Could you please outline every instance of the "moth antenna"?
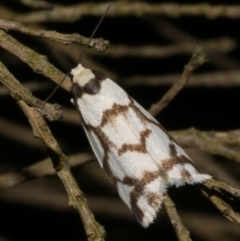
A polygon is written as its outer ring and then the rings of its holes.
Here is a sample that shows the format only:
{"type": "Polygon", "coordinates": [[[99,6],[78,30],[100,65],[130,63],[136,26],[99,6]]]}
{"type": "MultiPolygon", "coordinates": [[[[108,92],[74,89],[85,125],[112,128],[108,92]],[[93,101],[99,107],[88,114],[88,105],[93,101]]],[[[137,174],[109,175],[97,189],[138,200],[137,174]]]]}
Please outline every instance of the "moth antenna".
{"type": "Polygon", "coordinates": [[[66,78],[70,73],[71,72],[68,72],[61,81],[61,82],[57,84],[53,91],[51,93],[45,100],[43,104],[42,109],[43,109],[45,105],[49,100],[55,93],[61,85],[66,78]]]}
{"type": "Polygon", "coordinates": [[[89,39],[88,43],[85,47],[80,55],[79,59],[78,63],[79,61],[81,64],[81,59],[83,55],[83,54],[86,50],[88,46],[89,48],[89,45],[95,34],[101,24],[103,20],[106,16],[107,12],[108,12],[112,5],[110,4],[103,15],[102,16],[94,30],[91,35],[89,39]]]}
{"type": "MultiPolygon", "coordinates": [[[[89,45],[93,38],[97,30],[101,24],[103,20],[106,16],[107,13],[112,5],[110,4],[107,8],[105,12],[99,21],[97,25],[91,35],[89,39],[88,43],[83,50],[80,55],[78,63],[79,62],[81,62],[81,59],[87,47],[89,47],[89,45]]],[[[60,82],[54,89],[50,95],[46,98],[43,104],[42,109],[43,109],[46,104],[49,100],[54,94],[58,89],[63,82],[70,73],[69,71],[60,82]]]]}

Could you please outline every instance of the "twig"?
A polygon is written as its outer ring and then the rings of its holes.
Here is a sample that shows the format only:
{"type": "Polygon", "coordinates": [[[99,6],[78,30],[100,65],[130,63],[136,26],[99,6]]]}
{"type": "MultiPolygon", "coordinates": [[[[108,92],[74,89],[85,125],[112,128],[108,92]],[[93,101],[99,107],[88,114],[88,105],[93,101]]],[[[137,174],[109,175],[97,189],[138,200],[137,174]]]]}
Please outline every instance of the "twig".
{"type": "Polygon", "coordinates": [[[229,205],[219,197],[211,192],[207,191],[209,190],[201,189],[201,191],[205,197],[211,201],[216,207],[216,208],[220,210],[223,216],[225,217],[231,222],[240,226],[240,214],[234,211],[230,205],[229,205]]]}
{"type": "Polygon", "coordinates": [[[219,181],[212,179],[210,179],[206,181],[202,184],[209,189],[220,190],[224,191],[224,192],[228,193],[234,197],[235,198],[236,198],[240,199],[240,190],[231,186],[224,182],[219,181]]]}
{"type": "Polygon", "coordinates": [[[178,131],[171,132],[171,134],[177,142],[181,143],[181,145],[187,146],[196,147],[202,150],[208,151],[210,153],[220,155],[224,157],[228,158],[237,162],[240,162],[240,154],[239,150],[240,142],[240,130],[229,131],[223,132],[205,131],[201,131],[194,128],[190,128],[190,129],[178,131]]]}
{"type": "MultiPolygon", "coordinates": [[[[127,16],[157,15],[167,16],[174,18],[178,18],[182,16],[202,16],[211,19],[213,19],[221,17],[225,17],[235,19],[240,17],[239,13],[240,9],[240,5],[211,5],[206,3],[198,4],[181,4],[171,3],[155,4],[151,4],[144,2],[133,2],[119,1],[114,3],[111,10],[108,14],[108,17],[127,16]]],[[[65,6],[55,5],[51,11],[41,11],[24,14],[20,14],[16,16],[12,20],[18,21],[23,23],[50,22],[62,21],[69,22],[75,21],[85,15],[102,16],[107,8],[111,3],[109,1],[104,3],[86,3],[69,6],[70,7],[65,6]]]]}
{"type": "Polygon", "coordinates": [[[41,140],[46,146],[49,153],[50,158],[52,159],[53,165],[59,177],[62,181],[68,194],[69,198],[69,205],[73,207],[79,214],[83,223],[85,230],[87,236],[89,241],[104,240],[105,234],[105,230],[95,219],[89,208],[85,198],[82,192],[78,186],[68,166],[67,159],[65,155],[62,152],[51,132],[46,123],[39,113],[33,107],[29,107],[24,101],[17,98],[16,100],[19,105],[22,109],[26,116],[27,116],[32,127],[34,136],[41,140]]]}
{"type": "Polygon", "coordinates": [[[205,62],[207,61],[207,58],[203,50],[200,46],[197,46],[194,52],[190,61],[184,68],[183,74],[182,75],[178,82],[175,83],[170,89],[161,99],[158,103],[152,105],[149,111],[154,117],[157,114],[170,103],[170,102],[177,94],[187,83],[190,77],[190,76],[193,72],[195,70],[205,62]]]}
{"type": "Polygon", "coordinates": [[[0,82],[7,87],[11,94],[17,96],[25,101],[29,106],[33,106],[46,118],[51,121],[54,120],[62,119],[63,115],[61,106],[57,104],[51,105],[53,104],[46,103],[46,104],[43,109],[42,106],[44,102],[37,98],[32,95],[30,91],[23,86],[14,77],[7,69],[3,64],[4,63],[0,62],[0,82]]]}
{"type": "MultiPolygon", "coordinates": [[[[10,172],[1,174],[0,177],[0,189],[8,188],[9,187],[34,179],[48,175],[55,175],[56,173],[54,169],[52,168],[52,164],[50,158],[41,161],[22,169],[21,171],[10,172]]],[[[76,166],[78,166],[95,159],[94,155],[89,153],[81,153],[81,154],[69,156],[68,161],[69,166],[72,168],[76,166]]]]}
{"type": "MultiPolygon", "coordinates": [[[[191,78],[191,80],[186,87],[209,87],[207,88],[215,87],[213,88],[220,87],[235,87],[240,86],[240,71],[238,70],[233,70],[231,71],[223,71],[211,72],[204,74],[194,74],[191,78]]],[[[162,75],[156,76],[135,76],[127,78],[124,79],[121,83],[128,85],[146,85],[150,86],[163,85],[171,85],[179,80],[181,74],[177,74],[162,75]]]]}
{"type": "MultiPolygon", "coordinates": [[[[196,44],[196,41],[185,41],[187,42],[173,44],[169,44],[165,46],[152,45],[142,46],[136,46],[116,45],[112,45],[104,54],[104,56],[109,56],[112,58],[118,58],[127,56],[128,57],[142,57],[157,58],[161,57],[162,58],[180,54],[192,54],[193,48],[196,44]]],[[[223,38],[213,39],[209,40],[200,42],[202,46],[206,53],[220,53],[224,54],[234,50],[237,46],[237,42],[231,38],[221,37],[223,38]]],[[[95,51],[90,54],[94,56],[97,55],[101,55],[101,53],[95,51]]]]}
{"type": "Polygon", "coordinates": [[[7,31],[12,30],[17,31],[22,33],[47,39],[49,40],[58,42],[66,45],[74,43],[79,43],[83,45],[86,45],[90,47],[93,47],[95,50],[103,52],[107,49],[109,45],[109,41],[99,38],[91,39],[90,44],[89,42],[89,38],[87,38],[83,36],[76,33],[72,34],[65,34],[59,33],[55,31],[49,31],[40,29],[36,29],[24,26],[21,23],[0,19],[0,28],[5,30],[7,31]]]}
{"type": "MultiPolygon", "coordinates": [[[[62,81],[61,80],[66,76],[51,64],[48,61],[46,56],[41,55],[29,48],[25,46],[12,37],[6,33],[4,31],[0,30],[0,46],[18,57],[24,62],[30,66],[35,72],[40,73],[54,81],[55,83],[59,83],[62,81]]],[[[68,77],[66,77],[65,81],[62,83],[61,87],[69,92],[71,91],[71,87],[72,83],[68,77]]]]}
{"type": "Polygon", "coordinates": [[[169,194],[165,194],[164,197],[164,205],[169,216],[173,227],[180,241],[191,241],[189,230],[186,228],[177,212],[176,208],[174,203],[168,195],[169,194]]]}

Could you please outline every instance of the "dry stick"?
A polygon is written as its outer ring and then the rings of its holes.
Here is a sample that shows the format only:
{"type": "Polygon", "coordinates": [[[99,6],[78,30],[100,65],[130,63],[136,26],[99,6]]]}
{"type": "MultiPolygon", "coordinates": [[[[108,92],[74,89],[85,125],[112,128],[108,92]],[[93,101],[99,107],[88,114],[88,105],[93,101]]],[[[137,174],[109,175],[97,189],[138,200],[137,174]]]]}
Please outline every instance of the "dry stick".
{"type": "Polygon", "coordinates": [[[91,39],[90,44],[89,41],[90,39],[76,33],[72,34],[62,34],[55,31],[49,31],[40,29],[36,29],[24,26],[21,23],[0,19],[0,28],[5,30],[7,31],[12,30],[17,31],[22,33],[47,39],[53,41],[61,43],[66,45],[74,43],[80,43],[80,44],[95,48],[98,51],[104,51],[108,48],[109,44],[109,41],[99,38],[91,39]]]}
{"type": "Polygon", "coordinates": [[[202,194],[216,206],[216,208],[220,210],[223,216],[229,220],[231,222],[239,226],[240,226],[240,214],[234,211],[231,206],[230,206],[224,201],[219,197],[209,192],[209,190],[201,189],[202,194]]]}
{"type": "Polygon", "coordinates": [[[207,61],[207,58],[201,46],[197,46],[194,52],[190,61],[187,65],[185,65],[183,73],[179,81],[174,84],[170,89],[161,99],[158,103],[152,105],[149,111],[154,117],[157,114],[170,103],[170,102],[179,92],[187,83],[190,77],[190,76],[193,72],[195,70],[200,66],[207,61]]]}
{"type": "MultiPolygon", "coordinates": [[[[115,45],[111,45],[110,49],[104,53],[104,56],[109,56],[112,58],[119,58],[127,56],[128,57],[138,57],[145,58],[143,57],[156,58],[162,58],[182,54],[192,54],[193,50],[193,46],[196,46],[196,41],[187,41],[179,43],[169,44],[165,46],[151,45],[137,46],[115,45]]],[[[219,53],[223,54],[228,53],[236,49],[237,45],[236,41],[230,38],[222,37],[223,38],[212,39],[204,41],[201,41],[201,45],[206,52],[216,54],[214,53],[219,53]]],[[[96,55],[100,56],[102,54],[96,51],[95,51],[90,54],[96,57],[96,55]]]]}
{"type": "MultiPolygon", "coordinates": [[[[133,2],[119,1],[114,3],[111,11],[108,15],[109,17],[124,16],[136,16],[138,17],[144,15],[157,15],[166,16],[174,18],[178,18],[182,16],[202,16],[210,19],[214,19],[220,17],[225,17],[234,19],[240,17],[239,13],[240,11],[240,5],[211,5],[206,3],[200,4],[184,4],[168,3],[152,4],[144,2],[133,2]]],[[[96,3],[87,2],[87,3],[78,4],[69,6],[62,6],[58,5],[54,7],[51,11],[35,11],[31,13],[15,15],[11,20],[19,21],[20,22],[25,23],[61,21],[61,23],[63,18],[65,22],[72,22],[77,20],[86,15],[102,16],[107,8],[111,4],[110,2],[100,3],[96,4],[96,3]]]]}
{"type": "Polygon", "coordinates": [[[177,212],[176,208],[174,203],[168,195],[169,194],[165,194],[164,197],[164,205],[169,216],[173,227],[180,241],[191,241],[190,234],[189,230],[185,227],[177,212]]]}
{"type": "MultiPolygon", "coordinates": [[[[25,63],[29,65],[34,71],[43,75],[49,78],[58,84],[64,77],[65,75],[51,64],[48,62],[47,57],[39,54],[33,50],[25,46],[9,35],[5,32],[1,30],[0,31],[0,46],[18,57],[25,63]]],[[[69,92],[71,91],[71,84],[72,86],[71,80],[67,77],[65,81],[62,83],[61,87],[69,92]]]]}
{"type": "MultiPolygon", "coordinates": [[[[191,78],[191,80],[187,86],[188,87],[209,87],[207,88],[216,87],[239,87],[240,85],[240,71],[238,70],[234,70],[230,71],[218,71],[210,73],[200,74],[194,74],[191,78]]],[[[126,85],[145,85],[149,86],[166,85],[171,85],[177,81],[179,80],[180,73],[176,74],[163,75],[155,76],[135,76],[127,78],[120,82],[126,85]]]]}
{"type": "Polygon", "coordinates": [[[205,181],[203,185],[209,189],[220,190],[224,191],[224,192],[228,193],[234,197],[240,199],[240,189],[235,188],[223,182],[212,179],[208,179],[210,180],[205,181]]]}
{"type": "Polygon", "coordinates": [[[51,121],[54,120],[62,119],[63,115],[62,108],[60,105],[56,104],[53,105],[48,103],[44,106],[44,109],[42,109],[43,101],[33,96],[29,90],[27,89],[17,80],[15,78],[7,69],[0,60],[0,82],[8,88],[11,92],[15,92],[15,94],[19,96],[19,98],[23,99],[27,104],[31,106],[35,106],[36,109],[41,112],[42,115],[46,118],[51,121]]]}
{"type": "Polygon", "coordinates": [[[237,162],[240,163],[240,151],[239,153],[240,145],[240,130],[229,131],[225,132],[203,131],[198,130],[194,128],[190,128],[190,129],[178,131],[171,132],[175,140],[185,146],[196,147],[202,150],[204,150],[210,153],[220,155],[224,157],[237,162]]]}
{"type": "Polygon", "coordinates": [[[219,191],[223,191],[240,200],[240,190],[233,187],[223,182],[212,179],[213,180],[208,180],[203,183],[203,185],[207,188],[201,188],[201,191],[205,197],[213,203],[216,207],[216,208],[220,210],[223,216],[227,218],[231,222],[240,226],[240,214],[233,210],[231,206],[229,205],[224,201],[223,201],[221,197],[217,196],[219,191]],[[213,192],[209,192],[212,190],[216,190],[215,195],[213,192]]]}
{"type": "MultiPolygon", "coordinates": [[[[26,116],[27,116],[32,127],[34,136],[42,141],[46,146],[53,163],[58,176],[62,181],[67,192],[69,197],[69,205],[73,207],[79,214],[83,223],[85,230],[87,236],[89,241],[104,240],[105,234],[105,230],[95,219],[89,208],[86,200],[83,193],[78,186],[76,181],[73,176],[69,168],[66,156],[62,152],[46,123],[36,109],[27,105],[23,100],[19,100],[18,95],[16,98],[17,102],[22,109],[26,116]]],[[[16,97],[13,95],[14,99],[16,97]]]]}

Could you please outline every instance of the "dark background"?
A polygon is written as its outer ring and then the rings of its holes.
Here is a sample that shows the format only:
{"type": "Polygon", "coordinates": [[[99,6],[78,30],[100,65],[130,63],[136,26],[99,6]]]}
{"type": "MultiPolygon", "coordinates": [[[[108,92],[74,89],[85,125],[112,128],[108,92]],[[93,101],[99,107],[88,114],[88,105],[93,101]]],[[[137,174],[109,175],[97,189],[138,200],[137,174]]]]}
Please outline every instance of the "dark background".
{"type": "MultiPolygon", "coordinates": [[[[196,43],[201,43],[214,38],[217,46],[220,37],[226,37],[235,42],[235,46],[229,51],[223,54],[216,51],[209,51],[209,62],[196,71],[193,75],[219,73],[228,73],[232,71],[239,71],[239,30],[240,18],[230,19],[223,17],[208,19],[204,17],[196,17],[184,16],[177,18],[149,14],[137,17],[133,16],[113,17],[106,16],[95,37],[101,37],[110,41],[110,46],[121,45],[129,48],[139,46],[139,55],[134,57],[126,55],[112,56],[106,53],[99,54],[91,50],[86,51],[82,61],[84,67],[100,69],[111,78],[115,77],[117,82],[135,99],[147,109],[154,103],[169,89],[170,85],[160,84],[132,85],[123,81],[137,75],[147,79],[156,76],[178,74],[180,78],[184,66],[190,60],[191,52],[183,54],[175,54],[165,57],[141,56],[141,46],[148,46],[153,45],[161,47],[184,43],[191,45],[193,50],[196,43]],[[164,29],[167,24],[177,30],[179,34],[169,37],[168,28],[164,29]],[[219,59],[218,64],[214,60],[219,59]]],[[[86,240],[81,221],[75,211],[68,207],[68,198],[61,182],[56,176],[47,176],[0,191],[0,240],[75,240],[86,240]]],[[[225,86],[214,85],[210,87],[200,83],[194,86],[190,84],[184,88],[170,104],[156,117],[167,130],[178,130],[194,127],[200,130],[228,131],[240,128],[240,76],[234,76],[239,81],[234,85],[227,77],[225,86]]],[[[107,235],[107,240],[178,240],[164,209],[162,209],[155,223],[149,229],[143,230],[119,198],[115,190],[108,182],[98,165],[96,160],[74,168],[73,173],[89,202],[90,207],[99,222],[106,227],[107,235]]],[[[1,145],[0,174],[16,171],[47,158],[47,153],[41,143],[34,139],[27,119],[3,86],[0,86],[0,141],[1,145]]],[[[202,197],[197,187],[184,187],[179,189],[171,188],[170,193],[185,224],[190,229],[193,240],[239,240],[240,230],[222,217],[218,211],[206,200],[202,197]]],[[[61,121],[48,123],[61,148],[66,155],[73,155],[83,151],[91,152],[87,139],[81,127],[76,121],[78,117],[70,102],[71,94],[59,89],[50,101],[53,103],[57,102],[65,108],[65,118],[61,121]],[[72,113],[73,117],[69,118],[68,113],[72,113]]],[[[49,61],[62,71],[66,73],[76,65],[83,47],[76,44],[67,46],[12,31],[8,32],[19,41],[38,52],[48,57],[49,61]]],[[[35,97],[45,100],[56,84],[41,75],[34,73],[31,68],[22,62],[16,57],[4,50],[0,49],[1,60],[20,82],[27,87],[32,83],[37,87],[32,90],[35,97]]],[[[100,17],[85,16],[73,22],[59,22],[29,23],[25,25],[41,29],[54,30],[63,33],[72,33],[76,32],[89,38],[100,17]]],[[[188,153],[200,163],[202,158],[211,162],[210,166],[218,165],[229,174],[224,181],[239,187],[239,166],[234,161],[215,156],[193,149],[187,149],[188,153]]],[[[17,1],[3,1],[0,6],[0,18],[7,10],[20,14],[38,11],[24,5],[17,1]]],[[[69,1],[62,3],[58,0],[51,3],[70,5],[80,3],[77,1],[69,1]]],[[[225,4],[227,1],[210,1],[211,4],[225,4]]],[[[192,3],[192,1],[178,1],[179,4],[192,3]]],[[[147,1],[152,4],[159,1],[147,1]]],[[[226,3],[235,4],[234,0],[226,3]]],[[[211,175],[215,174],[213,169],[211,175]]],[[[205,168],[211,172],[210,168],[205,168]]]]}

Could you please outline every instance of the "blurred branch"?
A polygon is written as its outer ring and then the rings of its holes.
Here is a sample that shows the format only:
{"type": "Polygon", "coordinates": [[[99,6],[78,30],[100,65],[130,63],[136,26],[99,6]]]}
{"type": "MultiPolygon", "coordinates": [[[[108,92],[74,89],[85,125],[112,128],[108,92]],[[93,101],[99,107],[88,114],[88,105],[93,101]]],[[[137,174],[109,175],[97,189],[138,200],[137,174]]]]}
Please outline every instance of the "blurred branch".
{"type": "MultiPolygon", "coordinates": [[[[209,87],[207,88],[216,87],[231,87],[240,86],[240,71],[238,70],[235,70],[231,71],[219,71],[211,73],[211,72],[204,74],[195,74],[191,77],[191,81],[189,82],[187,86],[190,87],[209,87]]],[[[127,78],[120,82],[127,85],[146,85],[150,86],[161,85],[170,85],[178,81],[180,77],[181,73],[177,74],[173,74],[156,76],[135,76],[127,78]]]]}
{"type": "Polygon", "coordinates": [[[186,65],[185,64],[184,70],[181,77],[164,95],[160,100],[160,101],[155,104],[152,104],[149,111],[153,116],[157,115],[160,111],[168,105],[179,92],[188,82],[191,75],[196,69],[207,61],[207,58],[205,53],[201,46],[196,46],[195,50],[192,55],[190,62],[186,65]]]}
{"type": "MultiPolygon", "coordinates": [[[[104,56],[109,56],[112,58],[119,58],[127,56],[128,57],[142,57],[157,58],[161,57],[162,58],[182,54],[192,54],[194,47],[197,42],[202,46],[206,53],[227,53],[234,50],[237,46],[237,42],[230,38],[223,37],[221,38],[208,40],[204,41],[189,41],[181,43],[171,44],[164,46],[153,45],[145,46],[136,46],[116,45],[112,45],[104,54],[104,56]]],[[[101,53],[97,52],[90,53],[94,56],[97,55],[101,55],[101,53]]]]}
{"type": "Polygon", "coordinates": [[[0,28],[5,30],[6,31],[12,30],[20,32],[26,34],[39,37],[41,38],[45,38],[49,40],[59,42],[66,45],[74,43],[80,43],[80,44],[89,46],[95,48],[95,50],[100,51],[105,51],[108,47],[110,42],[101,38],[93,39],[89,42],[90,39],[76,33],[72,34],[62,34],[55,31],[49,31],[40,29],[36,29],[24,26],[21,23],[0,19],[0,28]]]}
{"type": "Polygon", "coordinates": [[[38,0],[20,0],[21,3],[25,5],[34,9],[49,9],[49,10],[53,9],[54,5],[51,3],[46,1],[38,0]]]}
{"type": "MultiPolygon", "coordinates": [[[[26,167],[19,171],[15,171],[1,174],[0,177],[0,189],[8,188],[9,187],[34,179],[48,175],[55,175],[56,173],[52,166],[51,160],[52,159],[48,158],[46,159],[38,162],[32,165],[26,167]]],[[[71,168],[81,165],[94,159],[95,159],[94,155],[89,153],[84,153],[82,152],[81,154],[73,155],[68,157],[68,163],[71,168]]]]}
{"type": "Polygon", "coordinates": [[[205,131],[201,131],[194,128],[189,128],[189,129],[171,132],[171,134],[177,142],[185,146],[196,147],[202,150],[204,150],[210,153],[220,155],[224,157],[235,161],[240,163],[240,130],[229,131],[223,132],[205,131]]]}
{"type": "MultiPolygon", "coordinates": [[[[201,43],[205,41],[205,37],[201,39],[199,36],[193,36],[192,33],[187,32],[180,28],[176,23],[168,21],[168,20],[161,18],[156,21],[156,18],[151,17],[147,16],[149,17],[145,17],[145,18],[155,29],[159,34],[160,36],[164,36],[166,38],[171,42],[182,43],[187,43],[199,41],[201,43]]],[[[209,62],[218,68],[219,68],[223,70],[225,69],[230,70],[234,69],[239,69],[240,64],[237,60],[225,55],[223,55],[221,51],[217,51],[213,53],[209,52],[208,51],[209,62]]]]}
{"type": "Polygon", "coordinates": [[[165,194],[164,197],[164,205],[169,216],[173,227],[178,237],[179,241],[191,241],[190,234],[189,230],[186,228],[176,210],[174,202],[171,199],[168,194],[165,194]]]}
{"type": "MultiPolygon", "coordinates": [[[[25,88],[31,91],[32,92],[40,91],[49,90],[53,87],[52,86],[50,82],[41,82],[41,83],[34,80],[30,80],[32,81],[26,82],[24,84],[25,88]]],[[[0,94],[1,98],[3,96],[7,96],[9,95],[9,91],[4,86],[0,86],[0,94]]]]}
{"type": "MultiPolygon", "coordinates": [[[[173,18],[178,18],[182,16],[201,16],[206,18],[213,19],[223,17],[234,19],[239,18],[240,5],[211,5],[207,3],[197,4],[181,4],[173,3],[151,4],[144,2],[134,2],[118,1],[113,4],[111,9],[108,14],[108,17],[127,16],[136,16],[138,17],[144,15],[158,15],[165,16],[173,18]]],[[[53,9],[50,11],[45,10],[41,11],[36,11],[31,13],[21,14],[16,15],[11,19],[17,21],[24,23],[45,22],[54,22],[61,21],[68,22],[72,22],[86,15],[91,16],[102,16],[107,8],[113,2],[97,3],[93,3],[85,3],[73,5],[69,7],[67,6],[55,5],[53,9]]]]}
{"type": "Polygon", "coordinates": [[[29,7],[37,9],[46,9],[50,10],[53,9],[53,4],[50,3],[45,1],[39,0],[20,0],[21,3],[29,7]]]}
{"type": "MultiPolygon", "coordinates": [[[[20,144],[29,148],[32,150],[41,150],[41,152],[44,148],[42,144],[40,142],[33,138],[32,133],[30,128],[23,125],[15,121],[7,119],[7,118],[0,117],[0,136],[8,139],[15,143],[20,144]]],[[[1,82],[1,77],[0,80],[1,82]]]]}

